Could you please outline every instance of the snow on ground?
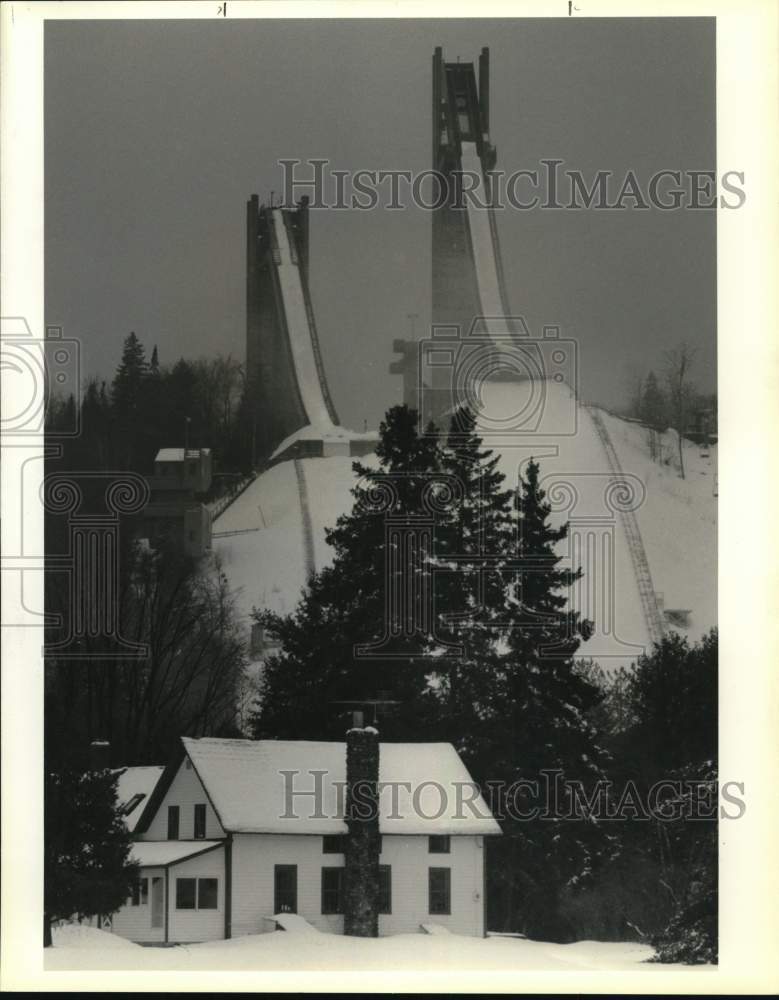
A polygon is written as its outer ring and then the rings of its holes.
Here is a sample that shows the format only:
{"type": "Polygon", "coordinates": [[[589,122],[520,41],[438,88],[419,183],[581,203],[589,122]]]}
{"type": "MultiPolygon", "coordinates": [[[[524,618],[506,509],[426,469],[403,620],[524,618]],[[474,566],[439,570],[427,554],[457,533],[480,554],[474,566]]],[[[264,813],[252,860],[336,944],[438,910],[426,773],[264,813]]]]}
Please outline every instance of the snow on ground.
{"type": "Polygon", "coordinates": [[[66,951],[91,950],[91,951],[107,949],[114,950],[139,949],[139,945],[106,931],[88,925],[75,923],[54,927],[52,933],[53,945],[57,948],[66,951]]]}
{"type": "Polygon", "coordinates": [[[677,628],[696,641],[717,622],[717,500],[716,496],[717,446],[710,446],[707,455],[699,445],[683,440],[685,479],[680,478],[676,464],[678,444],[675,432],[670,431],[662,436],[661,445],[663,456],[670,459],[670,464],[653,461],[649,454],[648,431],[645,427],[604,413],[603,417],[624,470],[638,475],[646,485],[646,500],[636,513],[656,591],[662,593],[665,609],[690,610],[689,628],[677,628]]]}
{"type": "Polygon", "coordinates": [[[493,382],[483,386],[477,424],[485,444],[501,456],[499,467],[506,477],[506,485],[517,486],[531,456],[540,464],[540,482],[554,508],[553,521],[570,521],[570,541],[561,543],[557,551],[570,567],[582,567],[585,576],[571,595],[573,606],[596,624],[596,633],[580,651],[609,669],[628,662],[650,647],[650,637],[641,603],[627,539],[620,516],[611,511],[603,498],[613,478],[606,454],[587,408],[578,405],[571,388],[550,380],[538,383],[493,382]]]}
{"type": "MultiPolygon", "coordinates": [[[[581,651],[609,669],[629,661],[649,647],[649,636],[622,518],[603,505],[604,487],[613,477],[589,409],[577,403],[569,386],[551,380],[533,385],[494,381],[482,387],[479,427],[486,443],[501,455],[501,467],[509,483],[516,484],[521,466],[531,455],[540,461],[543,484],[550,491],[555,481],[574,487],[576,506],[557,515],[577,523],[578,550],[561,549],[561,555],[583,568],[585,576],[573,603],[596,624],[596,634],[581,651]],[[609,521],[613,526],[613,555],[603,549],[609,521]],[[524,433],[505,433],[518,425],[524,433]]],[[[700,447],[685,441],[686,480],[680,479],[676,468],[650,459],[646,428],[600,411],[624,473],[642,483],[646,496],[636,512],[655,591],[662,593],[665,608],[691,611],[687,632],[695,640],[716,623],[716,447],[703,459],[700,447]]],[[[267,469],[214,523],[214,551],[237,595],[238,613],[247,623],[253,606],[288,613],[294,609],[306,580],[303,513],[294,462],[286,461],[267,469]]],[[[332,549],[325,543],[325,529],[352,507],[353,458],[339,457],[301,459],[317,571],[332,561],[332,549]]],[[[673,434],[664,435],[665,452],[673,453],[673,434]]],[[[359,461],[374,466],[375,455],[359,461]]]]}
{"type": "Polygon", "coordinates": [[[54,947],[45,951],[45,970],[123,969],[128,970],[282,970],[311,971],[320,969],[352,971],[374,970],[411,971],[574,971],[643,969],[656,972],[680,967],[646,963],[654,950],[641,944],[586,941],[563,945],[506,937],[475,938],[456,935],[407,934],[375,939],[362,939],[311,931],[294,923],[290,930],[205,943],[164,948],[137,946],[108,933],[84,927],[54,929],[54,947]]]}
{"type": "MultiPolygon", "coordinates": [[[[288,614],[295,608],[305,581],[305,560],[302,512],[294,461],[286,461],[273,466],[261,474],[213,524],[213,548],[232,587],[237,590],[238,613],[247,620],[254,606],[288,614]]],[[[332,560],[332,549],[325,544],[324,532],[326,527],[332,527],[340,514],[351,509],[352,501],[350,491],[355,481],[351,457],[300,459],[308,496],[308,507],[313,530],[316,570],[320,569],[332,560]]]]}

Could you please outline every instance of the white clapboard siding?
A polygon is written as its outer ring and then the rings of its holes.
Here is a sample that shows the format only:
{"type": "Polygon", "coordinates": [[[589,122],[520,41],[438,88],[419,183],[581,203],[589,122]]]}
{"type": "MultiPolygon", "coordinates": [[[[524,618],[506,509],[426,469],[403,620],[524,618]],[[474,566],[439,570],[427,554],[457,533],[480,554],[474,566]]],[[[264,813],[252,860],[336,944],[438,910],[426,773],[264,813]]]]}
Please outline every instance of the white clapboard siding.
{"type": "Polygon", "coordinates": [[[180,811],[179,840],[194,840],[194,804],[206,804],[206,840],[219,839],[226,836],[199,779],[188,758],[184,758],[148,829],[139,839],[146,840],[165,840],[167,836],[168,806],[178,805],[180,811]]]}
{"type": "MultiPolygon", "coordinates": [[[[380,935],[418,932],[422,923],[437,923],[455,933],[480,936],[484,933],[483,867],[483,839],[478,836],[452,836],[450,854],[429,854],[427,836],[384,835],[380,863],[392,866],[392,913],[380,916],[380,935]],[[447,867],[451,869],[451,915],[430,915],[428,909],[428,867],[447,867]]],[[[274,926],[268,920],[274,913],[274,866],[278,864],[297,865],[298,913],[318,929],[336,933],[343,932],[343,916],[321,914],[321,871],[323,867],[343,867],[343,855],[322,853],[322,837],[305,835],[237,834],[233,836],[233,876],[232,933],[234,937],[265,932],[274,926]]]]}
{"type": "Polygon", "coordinates": [[[162,926],[155,928],[151,927],[152,917],[152,877],[162,878],[162,890],[165,891],[165,868],[142,868],[138,876],[149,880],[149,891],[147,903],[133,907],[130,900],[112,916],[112,932],[124,938],[141,943],[163,942],[165,933],[164,920],[164,908],[162,926]]]}
{"type": "Polygon", "coordinates": [[[168,902],[169,942],[176,943],[209,941],[223,938],[225,929],[225,879],[224,848],[220,846],[216,849],[169,867],[169,898],[168,902]],[[216,909],[194,910],[176,910],[176,880],[180,878],[216,878],[218,882],[216,909]]]}

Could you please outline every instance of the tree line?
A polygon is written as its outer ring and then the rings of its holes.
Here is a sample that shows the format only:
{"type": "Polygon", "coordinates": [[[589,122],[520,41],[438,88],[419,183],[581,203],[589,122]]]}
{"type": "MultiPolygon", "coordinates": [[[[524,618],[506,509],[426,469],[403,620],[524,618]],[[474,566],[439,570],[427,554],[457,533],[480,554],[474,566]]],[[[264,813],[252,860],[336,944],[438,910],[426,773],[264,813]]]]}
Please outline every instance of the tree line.
{"type": "Polygon", "coordinates": [[[52,436],[75,425],[78,416],[81,433],[67,444],[64,460],[74,469],[130,470],[145,474],[151,472],[156,451],[162,447],[207,447],[213,450],[215,467],[227,473],[247,473],[253,466],[252,437],[253,420],[248,415],[253,406],[251,393],[247,389],[243,365],[230,356],[190,360],[181,358],[169,365],[161,364],[156,345],[149,359],[140,340],[133,331],[124,340],[120,359],[110,384],[92,375],[85,381],[80,400],[53,397],[47,409],[47,430],[52,436]]]}
{"type": "Polygon", "coordinates": [[[698,390],[692,377],[696,352],[689,344],[683,343],[665,352],[660,377],[651,369],[648,373],[634,374],[630,377],[625,415],[646,424],[648,449],[653,460],[667,464],[675,457],[681,478],[685,477],[683,437],[705,444],[717,434],[717,394],[702,393],[698,390]],[[676,456],[663,447],[661,437],[670,427],[676,431],[676,456]]]}

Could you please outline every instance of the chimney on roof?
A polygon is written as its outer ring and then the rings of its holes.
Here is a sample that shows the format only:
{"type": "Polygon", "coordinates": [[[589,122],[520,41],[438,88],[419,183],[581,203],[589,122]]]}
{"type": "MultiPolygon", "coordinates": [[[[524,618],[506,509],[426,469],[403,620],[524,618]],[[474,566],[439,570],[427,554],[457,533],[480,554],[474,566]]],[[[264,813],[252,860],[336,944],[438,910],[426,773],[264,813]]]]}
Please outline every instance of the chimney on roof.
{"type": "Polygon", "coordinates": [[[104,740],[96,739],[91,742],[89,748],[89,763],[90,769],[96,771],[106,769],[110,767],[110,742],[104,740]]]}
{"type": "Polygon", "coordinates": [[[346,733],[346,822],[348,830],[345,852],[344,919],[344,933],[351,936],[378,937],[379,879],[379,799],[378,792],[379,770],[379,734],[375,728],[362,726],[362,712],[354,712],[354,726],[346,733]]]}

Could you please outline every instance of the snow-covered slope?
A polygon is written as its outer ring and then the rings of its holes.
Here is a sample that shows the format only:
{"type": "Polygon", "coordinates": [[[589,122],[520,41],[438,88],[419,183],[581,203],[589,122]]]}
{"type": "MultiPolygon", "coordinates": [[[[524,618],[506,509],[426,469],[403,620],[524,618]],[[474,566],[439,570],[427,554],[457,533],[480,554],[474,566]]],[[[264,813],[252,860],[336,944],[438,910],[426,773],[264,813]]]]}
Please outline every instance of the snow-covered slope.
{"type": "MultiPolygon", "coordinates": [[[[609,668],[628,661],[652,645],[650,630],[636,575],[637,557],[620,505],[627,499],[638,525],[652,590],[661,594],[660,608],[690,612],[686,624],[679,626],[696,639],[716,623],[716,447],[703,459],[697,446],[685,442],[686,479],[681,479],[675,466],[650,459],[646,428],[599,411],[622,473],[615,476],[590,408],[578,404],[569,386],[551,380],[533,387],[507,382],[489,383],[481,388],[479,426],[485,442],[501,455],[501,468],[510,483],[516,484],[520,470],[532,455],[540,462],[542,480],[558,518],[571,522],[571,543],[561,546],[560,554],[585,572],[573,601],[579,610],[597,623],[594,637],[580,650],[609,668]],[[618,477],[626,489],[615,487],[618,477]]],[[[352,458],[334,457],[282,462],[263,473],[214,523],[214,550],[238,596],[239,610],[247,619],[254,605],[289,613],[294,607],[307,577],[306,533],[313,541],[313,567],[320,570],[333,556],[325,541],[325,529],[352,506],[352,458]]],[[[675,434],[664,435],[663,450],[670,460],[675,453],[675,434]]]]}

